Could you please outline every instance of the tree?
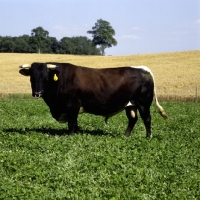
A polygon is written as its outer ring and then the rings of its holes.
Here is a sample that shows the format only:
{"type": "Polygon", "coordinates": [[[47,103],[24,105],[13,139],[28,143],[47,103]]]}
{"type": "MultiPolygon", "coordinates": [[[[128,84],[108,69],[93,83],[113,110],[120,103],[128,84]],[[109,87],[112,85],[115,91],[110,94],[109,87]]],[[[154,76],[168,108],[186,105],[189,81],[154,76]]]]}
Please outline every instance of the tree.
{"type": "Polygon", "coordinates": [[[7,36],[3,38],[1,42],[1,51],[4,52],[14,52],[15,44],[13,41],[13,39],[14,38],[7,36]]]}
{"type": "Polygon", "coordinates": [[[93,35],[92,36],[93,38],[92,42],[94,46],[99,45],[100,47],[101,55],[104,55],[105,53],[105,48],[113,47],[112,46],[112,45],[116,46],[117,44],[117,42],[113,36],[115,35],[115,31],[112,27],[109,22],[105,21],[106,20],[99,19],[95,24],[95,26],[91,28],[93,29],[86,32],[93,35]]]}
{"type": "Polygon", "coordinates": [[[67,37],[64,37],[60,40],[59,45],[60,49],[60,53],[65,54],[74,54],[75,48],[73,44],[72,43],[71,38],[67,37]]]}
{"type": "Polygon", "coordinates": [[[22,35],[24,36],[14,37],[13,36],[13,40],[15,45],[14,52],[21,53],[28,53],[30,52],[29,37],[28,35],[22,35]]]}
{"type": "Polygon", "coordinates": [[[80,36],[76,37],[68,38],[70,37],[64,37],[60,40],[59,45],[59,52],[62,54],[67,54],[84,55],[100,55],[99,49],[92,45],[92,41],[86,37],[82,36],[80,36]]]}
{"type": "Polygon", "coordinates": [[[38,27],[34,29],[31,32],[31,42],[35,43],[36,44],[38,49],[38,53],[42,52],[41,51],[41,47],[43,43],[48,43],[50,42],[48,38],[49,34],[49,32],[45,30],[41,27],[38,27]]]}
{"type": "Polygon", "coordinates": [[[73,45],[74,43],[75,50],[74,54],[81,55],[90,55],[94,54],[99,55],[98,50],[95,51],[96,47],[94,49],[94,45],[93,47],[91,40],[84,36],[79,36],[77,37],[73,37],[71,38],[73,45]]]}
{"type": "Polygon", "coordinates": [[[51,53],[59,53],[59,44],[58,40],[54,37],[50,37],[50,41],[51,53]]]}

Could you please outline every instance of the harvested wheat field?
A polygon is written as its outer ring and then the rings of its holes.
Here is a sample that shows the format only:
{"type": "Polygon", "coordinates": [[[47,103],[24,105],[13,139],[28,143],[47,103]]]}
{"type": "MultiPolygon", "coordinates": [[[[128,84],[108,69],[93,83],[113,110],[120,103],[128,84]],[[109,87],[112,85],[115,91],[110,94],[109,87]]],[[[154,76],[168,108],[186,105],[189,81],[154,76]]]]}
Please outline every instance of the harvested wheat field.
{"type": "Polygon", "coordinates": [[[31,94],[31,91],[29,77],[25,77],[19,74],[19,66],[24,63],[41,62],[47,62],[51,61],[56,62],[67,62],[72,63],[78,65],[97,68],[113,67],[126,66],[135,66],[144,65],[149,67],[152,71],[155,77],[157,93],[158,97],[166,99],[173,98],[200,98],[200,51],[189,51],[187,52],[178,52],[170,53],[150,54],[139,55],[121,56],[84,56],[66,55],[44,54],[26,54],[4,53],[0,53],[0,68],[1,72],[0,81],[0,95],[5,96],[10,94],[23,93],[31,94]]]}

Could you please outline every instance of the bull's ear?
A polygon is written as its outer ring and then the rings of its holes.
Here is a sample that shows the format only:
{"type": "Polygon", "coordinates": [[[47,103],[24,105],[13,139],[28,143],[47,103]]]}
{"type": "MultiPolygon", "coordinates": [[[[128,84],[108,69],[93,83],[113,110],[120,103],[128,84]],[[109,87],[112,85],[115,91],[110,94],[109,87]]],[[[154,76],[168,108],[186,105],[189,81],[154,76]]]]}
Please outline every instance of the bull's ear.
{"type": "Polygon", "coordinates": [[[24,68],[24,69],[19,70],[19,73],[25,76],[30,76],[30,69],[28,69],[24,68]]]}

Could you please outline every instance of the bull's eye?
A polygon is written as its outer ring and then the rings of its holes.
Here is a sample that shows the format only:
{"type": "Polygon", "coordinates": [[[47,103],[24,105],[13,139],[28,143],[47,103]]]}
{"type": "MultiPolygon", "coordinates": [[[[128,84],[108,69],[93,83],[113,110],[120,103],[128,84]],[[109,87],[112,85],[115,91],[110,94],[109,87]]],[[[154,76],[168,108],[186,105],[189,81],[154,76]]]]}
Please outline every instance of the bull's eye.
{"type": "Polygon", "coordinates": [[[56,74],[54,74],[53,80],[56,81],[58,80],[58,78],[56,74]]]}

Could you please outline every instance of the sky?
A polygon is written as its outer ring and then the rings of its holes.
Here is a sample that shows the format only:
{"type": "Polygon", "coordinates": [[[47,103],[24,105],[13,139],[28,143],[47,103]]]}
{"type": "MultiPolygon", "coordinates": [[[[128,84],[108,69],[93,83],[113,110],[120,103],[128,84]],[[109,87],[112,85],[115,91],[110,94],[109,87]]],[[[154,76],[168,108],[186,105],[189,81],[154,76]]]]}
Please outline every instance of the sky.
{"type": "Polygon", "coordinates": [[[100,18],[110,23],[115,32],[115,38],[119,44],[105,50],[106,55],[127,55],[153,53],[174,52],[181,51],[200,50],[200,0],[0,0],[0,36],[21,36],[25,34],[31,35],[31,30],[40,26],[49,32],[49,36],[55,37],[59,40],[64,37],[85,36],[92,40],[92,35],[86,32],[91,29],[100,18]]]}

